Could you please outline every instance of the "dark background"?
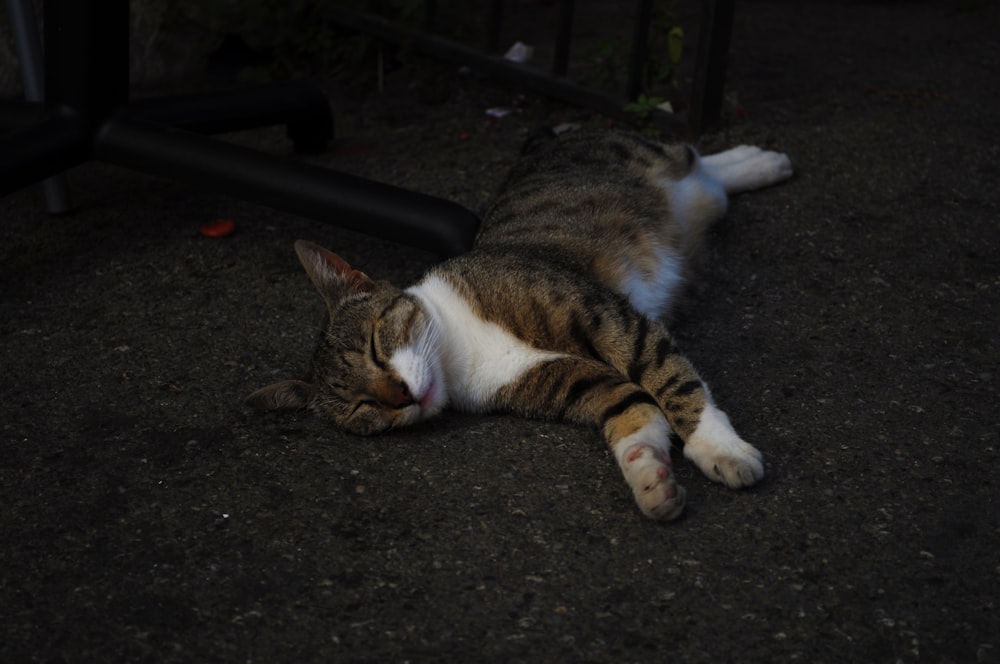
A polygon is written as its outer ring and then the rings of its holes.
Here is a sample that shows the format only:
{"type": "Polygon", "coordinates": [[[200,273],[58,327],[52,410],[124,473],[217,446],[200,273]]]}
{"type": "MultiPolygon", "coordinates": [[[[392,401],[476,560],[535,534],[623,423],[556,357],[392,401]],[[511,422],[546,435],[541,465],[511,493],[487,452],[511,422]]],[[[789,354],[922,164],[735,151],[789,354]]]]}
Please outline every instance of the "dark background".
{"type": "MultiPolygon", "coordinates": [[[[690,505],[682,521],[661,525],[641,518],[613,460],[593,432],[562,424],[450,413],[434,422],[370,440],[341,434],[310,415],[261,416],[241,405],[250,390],[305,369],[323,308],[293,256],[292,241],[304,237],[328,246],[375,277],[409,283],[437,259],[431,254],[95,162],[71,171],[76,213],[49,218],[37,187],[0,199],[0,653],[2,661],[408,661],[969,662],[1000,662],[997,380],[1000,53],[996,2],[809,2],[747,0],[738,3],[727,88],[731,106],[727,123],[698,141],[705,153],[749,142],[789,153],[798,175],[779,187],[738,198],[712,235],[705,272],[675,331],[741,434],[765,452],[768,478],[753,490],[732,493],[678,462],[690,505]],[[233,217],[238,231],[224,240],[199,236],[201,223],[233,217]]],[[[481,211],[531,128],[561,122],[604,123],[592,114],[412,55],[394,56],[379,94],[370,53],[348,73],[319,77],[336,112],[338,140],[315,163],[447,198],[481,211]],[[485,110],[499,105],[519,109],[498,122],[488,122],[485,110]]],[[[137,87],[149,90],[209,84],[207,64],[195,63],[176,76],[149,63],[137,87]]],[[[280,127],[227,137],[278,155],[291,152],[280,127]]]]}

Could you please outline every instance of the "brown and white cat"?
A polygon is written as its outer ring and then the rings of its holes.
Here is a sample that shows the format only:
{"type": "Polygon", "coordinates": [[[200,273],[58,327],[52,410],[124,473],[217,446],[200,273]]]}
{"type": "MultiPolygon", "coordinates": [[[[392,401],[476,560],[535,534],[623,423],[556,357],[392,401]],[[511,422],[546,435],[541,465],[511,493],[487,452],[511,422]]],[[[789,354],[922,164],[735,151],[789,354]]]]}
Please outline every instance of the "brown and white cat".
{"type": "Polygon", "coordinates": [[[486,211],[474,250],[433,267],[417,284],[405,289],[371,279],[328,250],[301,240],[294,245],[300,260],[328,306],[329,322],[315,352],[308,380],[286,380],[253,392],[246,402],[261,410],[310,408],[352,433],[374,434],[432,417],[448,406],[474,412],[502,411],[582,423],[599,429],[613,452],[643,514],[656,519],[675,519],[683,509],[686,491],[674,482],[670,456],[670,431],[681,437],[684,455],[712,479],[734,488],[752,485],[763,477],[762,455],[736,433],[687,359],[681,354],[663,322],[708,226],[726,212],[727,195],[778,183],[793,174],[788,156],[745,145],[701,159],[691,146],[662,144],[628,132],[571,132],[553,139],[529,141],[497,199],[486,211]]]}

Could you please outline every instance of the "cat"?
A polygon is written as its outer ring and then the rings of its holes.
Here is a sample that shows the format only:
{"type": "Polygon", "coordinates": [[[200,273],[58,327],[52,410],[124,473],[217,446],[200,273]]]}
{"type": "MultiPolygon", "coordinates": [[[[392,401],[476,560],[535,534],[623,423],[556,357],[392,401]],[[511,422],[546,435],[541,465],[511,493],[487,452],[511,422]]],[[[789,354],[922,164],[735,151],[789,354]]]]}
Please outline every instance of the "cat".
{"type": "Polygon", "coordinates": [[[665,324],[708,227],[727,211],[728,195],[774,184],[793,175],[788,156],[745,145],[703,158],[689,145],[661,143],[624,130],[580,131],[529,140],[496,199],[486,210],[473,250],[434,266],[416,285],[403,289],[371,278],[328,250],[302,239],[294,244],[298,257],[328,307],[328,326],[316,348],[308,380],[286,380],[257,390],[246,399],[249,405],[262,411],[309,408],[348,431],[369,436],[436,416],[447,406],[473,412],[501,411],[586,424],[602,431],[643,514],[653,519],[672,520],[682,513],[687,493],[674,479],[670,454],[671,431],[683,441],[683,454],[712,479],[733,488],[752,486],[764,477],[762,453],[739,437],[688,360],[680,353],[665,324]]]}

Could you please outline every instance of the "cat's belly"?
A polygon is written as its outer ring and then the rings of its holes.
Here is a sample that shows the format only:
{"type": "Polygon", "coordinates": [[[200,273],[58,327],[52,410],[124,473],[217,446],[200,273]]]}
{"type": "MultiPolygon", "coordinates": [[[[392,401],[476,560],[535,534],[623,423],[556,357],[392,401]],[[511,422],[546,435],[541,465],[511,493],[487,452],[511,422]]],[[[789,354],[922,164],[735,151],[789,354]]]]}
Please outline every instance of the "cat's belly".
{"type": "Polygon", "coordinates": [[[530,346],[502,328],[479,317],[465,299],[445,279],[432,275],[407,290],[424,304],[440,334],[439,344],[440,364],[450,403],[456,408],[475,411],[486,406],[498,390],[514,382],[539,363],[558,358],[561,354],[541,351],[530,346]]]}

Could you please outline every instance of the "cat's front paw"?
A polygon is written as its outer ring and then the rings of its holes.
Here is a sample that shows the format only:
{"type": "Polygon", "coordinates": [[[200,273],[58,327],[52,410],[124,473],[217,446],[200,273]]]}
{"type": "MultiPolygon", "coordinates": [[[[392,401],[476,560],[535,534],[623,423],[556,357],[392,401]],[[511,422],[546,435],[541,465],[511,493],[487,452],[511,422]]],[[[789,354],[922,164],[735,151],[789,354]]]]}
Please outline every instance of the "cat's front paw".
{"type": "Polygon", "coordinates": [[[732,428],[726,415],[714,406],[710,405],[705,408],[698,426],[695,431],[685,443],[684,452],[685,456],[699,467],[706,476],[731,488],[741,488],[750,486],[760,481],[764,476],[763,455],[754,447],[740,438],[732,428]]]}
{"type": "Polygon", "coordinates": [[[723,445],[708,444],[695,446],[689,451],[685,447],[685,455],[695,463],[709,478],[724,484],[733,489],[742,488],[754,485],[764,477],[763,456],[756,448],[738,438],[727,442],[723,445]]]}
{"type": "Polygon", "coordinates": [[[637,504],[644,515],[650,518],[660,520],[672,520],[680,516],[685,504],[686,494],[684,488],[675,482],[669,455],[647,444],[637,444],[626,450],[622,460],[622,468],[626,479],[632,489],[637,504]]]}

